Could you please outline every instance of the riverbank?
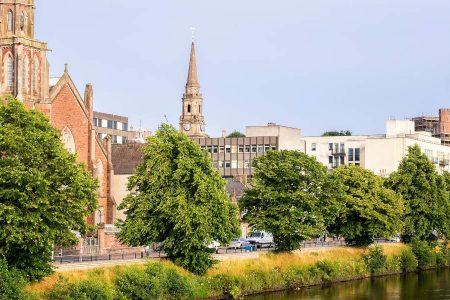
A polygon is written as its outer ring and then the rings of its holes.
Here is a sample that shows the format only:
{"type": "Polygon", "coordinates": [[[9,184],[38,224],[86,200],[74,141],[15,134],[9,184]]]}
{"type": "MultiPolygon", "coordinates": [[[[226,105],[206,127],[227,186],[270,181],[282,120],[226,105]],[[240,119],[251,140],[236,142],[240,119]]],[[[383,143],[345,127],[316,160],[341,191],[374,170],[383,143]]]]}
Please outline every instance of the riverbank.
{"type": "Polygon", "coordinates": [[[221,261],[204,276],[195,276],[165,261],[161,262],[150,261],[147,265],[121,266],[91,270],[60,272],[39,283],[29,286],[26,290],[37,299],[50,299],[59,293],[67,293],[69,289],[80,291],[91,289],[97,292],[106,291],[103,299],[115,299],[120,294],[126,298],[143,299],[164,299],[170,296],[174,298],[211,299],[237,298],[243,296],[352,280],[375,276],[415,271],[419,268],[432,268],[448,266],[450,262],[448,253],[443,256],[437,252],[429,253],[428,257],[423,255],[419,258],[415,257],[410,247],[402,244],[382,245],[382,252],[366,249],[346,247],[303,252],[299,251],[291,254],[265,254],[255,258],[247,259],[221,261]]]}

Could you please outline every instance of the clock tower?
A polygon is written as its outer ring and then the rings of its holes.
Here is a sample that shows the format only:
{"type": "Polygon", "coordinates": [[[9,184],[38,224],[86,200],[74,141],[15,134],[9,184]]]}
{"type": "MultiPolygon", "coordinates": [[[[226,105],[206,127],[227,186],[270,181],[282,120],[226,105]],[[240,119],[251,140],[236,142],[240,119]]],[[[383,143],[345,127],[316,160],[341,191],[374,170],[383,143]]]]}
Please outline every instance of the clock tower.
{"type": "Polygon", "coordinates": [[[202,95],[200,92],[200,85],[198,79],[195,51],[195,45],[193,41],[191,47],[189,69],[187,83],[185,87],[185,92],[182,99],[182,114],[180,118],[180,131],[186,133],[190,137],[205,137],[205,122],[203,114],[203,100],[202,95]]]}

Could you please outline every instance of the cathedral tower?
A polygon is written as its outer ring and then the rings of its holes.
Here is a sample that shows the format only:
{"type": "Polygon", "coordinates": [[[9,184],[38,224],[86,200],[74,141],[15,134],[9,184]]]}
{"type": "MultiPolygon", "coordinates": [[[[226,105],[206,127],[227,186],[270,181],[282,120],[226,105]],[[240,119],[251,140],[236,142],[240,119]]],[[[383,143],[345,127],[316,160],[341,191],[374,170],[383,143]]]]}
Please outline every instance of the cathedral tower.
{"type": "Polygon", "coordinates": [[[205,124],[204,117],[202,113],[203,100],[202,95],[200,92],[200,85],[198,79],[194,42],[192,42],[190,57],[189,69],[187,83],[185,88],[185,92],[183,96],[182,114],[180,118],[180,130],[191,137],[205,137],[205,124]]]}
{"type": "Polygon", "coordinates": [[[47,44],[39,41],[34,38],[34,0],[0,0],[0,95],[12,95],[23,101],[29,105],[47,100],[49,96],[49,68],[46,56],[47,44]]]}

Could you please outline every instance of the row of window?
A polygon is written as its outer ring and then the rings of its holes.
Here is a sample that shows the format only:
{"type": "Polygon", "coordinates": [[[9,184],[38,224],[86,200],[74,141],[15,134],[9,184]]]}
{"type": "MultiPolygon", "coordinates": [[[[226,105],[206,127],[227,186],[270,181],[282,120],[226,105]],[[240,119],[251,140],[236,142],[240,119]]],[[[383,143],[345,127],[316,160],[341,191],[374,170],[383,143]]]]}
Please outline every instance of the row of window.
{"type": "MultiPolygon", "coordinates": [[[[329,143],[328,145],[328,149],[329,151],[333,151],[338,153],[342,152],[343,154],[345,151],[345,146],[342,142],[341,144],[337,143],[329,143]]],[[[317,143],[312,143],[311,146],[311,151],[315,152],[316,150],[317,152],[317,143]]]]}
{"type": "MultiPolygon", "coordinates": [[[[123,136],[112,135],[111,138],[111,142],[114,144],[120,143],[124,144],[128,142],[128,138],[123,136]]],[[[101,139],[102,139],[107,136],[106,135],[101,133],[98,133],[98,137],[101,139]]]]}
{"type": "MultiPolygon", "coordinates": [[[[28,24],[28,16],[26,12],[21,12],[20,16],[19,17],[19,26],[21,31],[24,31],[28,24]]],[[[7,16],[7,30],[8,32],[12,32],[14,29],[14,15],[12,11],[13,10],[9,10],[7,16]]]]}
{"type": "MultiPolygon", "coordinates": [[[[119,128],[118,123],[120,122],[111,120],[106,120],[106,128],[111,129],[117,129],[125,131],[128,131],[128,123],[122,123],[122,128],[119,128]]],[[[98,118],[94,118],[93,120],[94,126],[99,127],[104,127],[103,125],[103,121],[105,120],[98,118]]]]}
{"type": "Polygon", "coordinates": [[[360,160],[360,148],[349,148],[348,151],[348,161],[351,162],[355,162],[353,161],[359,162],[360,160]]]}
{"type": "Polygon", "coordinates": [[[225,161],[217,161],[213,162],[213,167],[218,168],[228,168],[235,169],[239,168],[241,169],[245,168],[247,169],[251,167],[250,160],[230,160],[232,161],[227,160],[225,161]]]}
{"type": "Polygon", "coordinates": [[[277,146],[275,145],[266,144],[264,145],[236,145],[214,146],[202,146],[202,149],[206,149],[209,153],[265,153],[271,150],[277,150],[277,146]]]}
{"type": "MultiPolygon", "coordinates": [[[[8,53],[6,60],[6,83],[8,87],[13,87],[14,83],[14,60],[12,54],[8,53]]],[[[37,56],[33,60],[31,68],[32,68],[31,73],[31,91],[35,94],[38,90],[38,86],[37,84],[38,78],[39,62],[37,56]]],[[[25,91],[28,91],[29,73],[29,60],[28,55],[24,55],[22,62],[22,86],[25,91]]]]}

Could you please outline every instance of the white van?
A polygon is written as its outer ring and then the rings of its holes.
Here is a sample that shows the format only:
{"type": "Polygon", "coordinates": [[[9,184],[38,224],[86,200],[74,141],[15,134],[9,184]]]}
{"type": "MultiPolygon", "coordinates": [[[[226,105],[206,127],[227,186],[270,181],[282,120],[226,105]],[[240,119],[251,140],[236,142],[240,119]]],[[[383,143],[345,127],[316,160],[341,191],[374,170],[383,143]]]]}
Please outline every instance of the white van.
{"type": "Polygon", "coordinates": [[[261,231],[254,231],[253,233],[252,231],[247,239],[247,240],[251,245],[255,245],[260,246],[265,245],[269,246],[269,245],[274,243],[272,234],[267,232],[261,231]]]}

